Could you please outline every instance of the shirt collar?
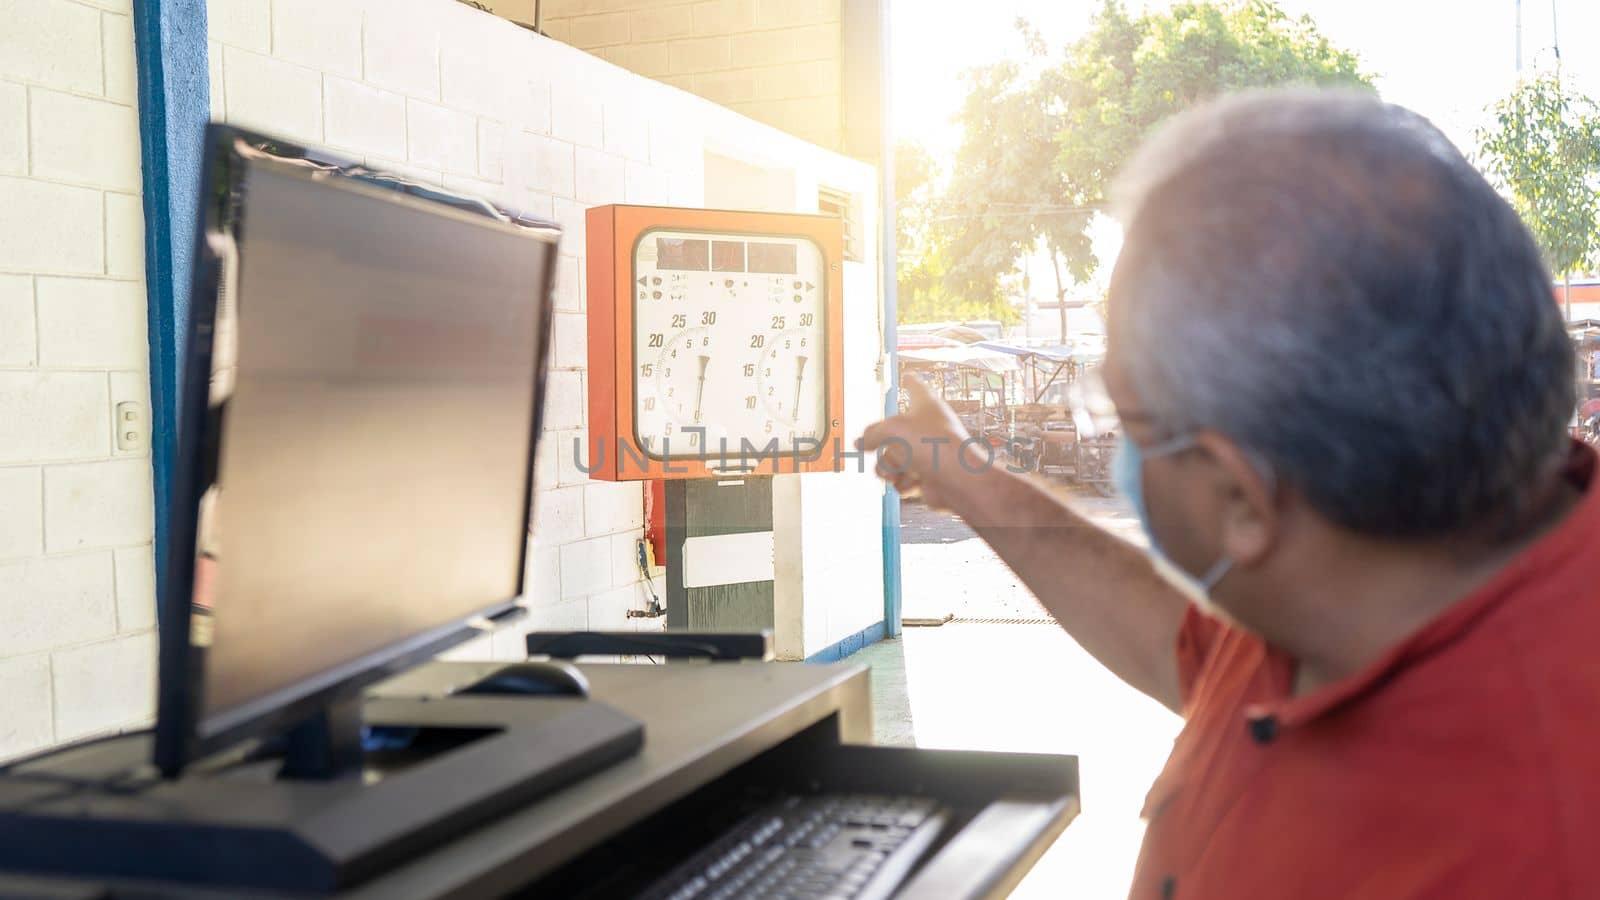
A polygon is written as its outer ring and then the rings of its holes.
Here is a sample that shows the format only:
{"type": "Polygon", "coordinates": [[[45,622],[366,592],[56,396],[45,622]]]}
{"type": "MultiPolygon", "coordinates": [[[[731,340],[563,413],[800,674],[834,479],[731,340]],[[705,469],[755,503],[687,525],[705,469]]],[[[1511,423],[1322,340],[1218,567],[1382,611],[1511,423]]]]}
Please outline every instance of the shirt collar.
{"type": "MultiPolygon", "coordinates": [[[[1577,504],[1554,529],[1519,554],[1483,585],[1386,652],[1365,669],[1302,696],[1247,706],[1245,715],[1255,727],[1264,725],[1272,731],[1295,727],[1362,700],[1378,690],[1413,665],[1436,654],[1463,638],[1484,618],[1527,587],[1547,577],[1570,557],[1584,551],[1600,531],[1600,485],[1593,479],[1600,459],[1590,446],[1574,440],[1564,476],[1584,493],[1577,504]]],[[[1292,676],[1293,660],[1271,649],[1279,666],[1292,676]]]]}

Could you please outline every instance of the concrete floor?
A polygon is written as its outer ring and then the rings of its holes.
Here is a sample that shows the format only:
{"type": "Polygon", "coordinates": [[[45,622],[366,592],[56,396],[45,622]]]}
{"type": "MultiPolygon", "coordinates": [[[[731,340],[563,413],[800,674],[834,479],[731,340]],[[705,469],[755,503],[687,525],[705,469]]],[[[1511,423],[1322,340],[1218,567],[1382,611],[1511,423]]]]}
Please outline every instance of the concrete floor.
{"type": "MultiPolygon", "coordinates": [[[[931,510],[918,502],[902,503],[902,615],[909,619],[938,619],[950,614],[960,619],[1043,618],[1046,614],[1022,583],[963,521],[947,513],[931,510]]],[[[1134,543],[1143,544],[1144,537],[1135,515],[1122,499],[1061,490],[1061,496],[1077,510],[1098,525],[1134,543]]]]}
{"type": "MultiPolygon", "coordinates": [[[[902,639],[878,643],[851,658],[872,666],[876,737],[882,743],[948,748],[1065,753],[1079,756],[1083,811],[1014,893],[1015,898],[1080,898],[1112,900],[1126,896],[1143,831],[1139,812],[1146,791],[1163,764],[1181,722],[1176,716],[1115,678],[1054,624],[962,624],[962,619],[1042,617],[1042,611],[999,559],[958,522],[940,524],[935,514],[907,505],[905,608],[923,613],[953,612],[958,621],[938,627],[906,629],[902,639]]],[[[1124,533],[1138,525],[1115,501],[1090,501],[1080,506],[1107,526],[1124,533]]]]}

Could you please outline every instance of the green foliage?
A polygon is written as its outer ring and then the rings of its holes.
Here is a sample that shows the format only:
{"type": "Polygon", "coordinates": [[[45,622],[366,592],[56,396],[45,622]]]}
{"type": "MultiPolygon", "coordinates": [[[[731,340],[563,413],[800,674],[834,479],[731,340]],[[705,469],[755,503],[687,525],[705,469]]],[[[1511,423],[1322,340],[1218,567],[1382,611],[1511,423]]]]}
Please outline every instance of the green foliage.
{"type": "MultiPolygon", "coordinates": [[[[1243,0],[1229,3],[1187,2],[1133,19],[1119,0],[1105,0],[1089,35],[1068,49],[1065,63],[1048,76],[1059,92],[1065,108],[1058,134],[1057,167],[1069,194],[1078,204],[1102,206],[1115,175],[1157,124],[1182,110],[1230,91],[1291,84],[1371,89],[1370,78],[1361,72],[1355,54],[1333,47],[1308,17],[1293,18],[1269,0],[1243,0]]],[[[1071,259],[1072,272],[1093,271],[1096,259],[1071,259]]]]}
{"type": "Polygon", "coordinates": [[[1600,265],[1600,113],[1592,100],[1563,86],[1557,74],[1546,74],[1525,82],[1491,108],[1495,126],[1478,130],[1479,164],[1511,195],[1512,202],[1542,247],[1549,265],[1558,277],[1566,277],[1588,265],[1600,265]]]}
{"type": "Polygon", "coordinates": [[[1089,35],[1068,49],[1066,61],[1052,77],[1058,82],[1066,111],[1059,134],[1059,166],[1068,185],[1082,202],[1100,203],[1118,170],[1155,125],[1181,110],[1224,93],[1248,88],[1292,84],[1370,88],[1370,79],[1360,72],[1355,54],[1334,48],[1307,17],[1292,18],[1268,0],[1247,0],[1231,3],[1183,2],[1161,12],[1131,19],[1119,0],[1105,0],[1089,35]]]}
{"type": "Polygon", "coordinates": [[[1292,18],[1269,0],[1190,1],[1134,17],[1120,0],[1104,0],[1086,35],[1068,47],[1061,61],[1048,60],[1044,41],[1024,23],[1018,22],[1026,53],[970,72],[960,119],[965,131],[943,196],[927,202],[917,244],[923,278],[941,271],[946,297],[964,297],[971,303],[1004,305],[1003,294],[1021,256],[1041,246],[1049,252],[1058,275],[1057,294],[1065,295],[1070,281],[1086,282],[1097,269],[1088,230],[1116,174],[1155,125],[1187,107],[1231,90],[1292,83],[1372,88],[1353,54],[1333,47],[1308,18],[1292,18]]]}
{"type": "Polygon", "coordinates": [[[964,131],[947,188],[937,207],[950,261],[945,281],[952,294],[975,298],[1002,299],[1006,276],[1014,272],[1018,258],[1042,244],[1054,254],[1088,249],[1085,228],[1092,212],[1078,208],[1070,201],[1055,162],[1060,109],[1045,80],[1029,72],[1045,68],[1043,42],[1019,23],[1029,52],[1027,58],[1000,62],[968,72],[968,92],[959,115],[964,131]]]}
{"type": "Polygon", "coordinates": [[[936,190],[940,175],[936,162],[924,148],[912,143],[900,143],[895,150],[895,176],[897,243],[898,319],[903,322],[935,322],[951,320],[998,320],[1007,323],[1016,317],[1015,309],[995,291],[981,291],[969,294],[954,292],[948,288],[948,262],[952,257],[948,245],[950,234],[940,217],[942,204],[936,190]]]}

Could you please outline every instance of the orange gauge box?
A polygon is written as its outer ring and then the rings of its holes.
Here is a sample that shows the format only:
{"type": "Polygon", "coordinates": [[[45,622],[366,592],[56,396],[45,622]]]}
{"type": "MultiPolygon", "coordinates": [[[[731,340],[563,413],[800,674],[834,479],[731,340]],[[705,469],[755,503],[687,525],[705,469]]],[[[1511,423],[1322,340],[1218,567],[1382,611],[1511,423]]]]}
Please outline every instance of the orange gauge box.
{"type": "Polygon", "coordinates": [[[613,205],[591,208],[587,215],[589,437],[582,462],[592,478],[617,481],[834,471],[841,463],[835,444],[842,436],[842,220],[829,216],[613,205]]]}

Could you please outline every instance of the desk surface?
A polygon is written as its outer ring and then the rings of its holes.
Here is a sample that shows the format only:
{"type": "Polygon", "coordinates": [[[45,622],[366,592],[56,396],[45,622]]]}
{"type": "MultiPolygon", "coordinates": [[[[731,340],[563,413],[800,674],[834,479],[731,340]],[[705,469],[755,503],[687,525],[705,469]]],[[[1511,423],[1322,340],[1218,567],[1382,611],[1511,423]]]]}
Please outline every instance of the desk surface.
{"type": "MultiPolygon", "coordinates": [[[[815,724],[836,714],[840,741],[863,743],[871,740],[871,714],[866,668],[855,664],[830,665],[684,662],[665,665],[582,665],[590,681],[592,697],[637,718],[645,725],[645,743],[640,753],[522,809],[474,829],[414,861],[336,896],[362,900],[500,896],[526,885],[601,842],[815,724]]],[[[380,685],[373,693],[391,697],[438,696],[477,680],[503,663],[433,663],[380,685]]],[[[104,897],[101,886],[64,879],[0,876],[0,897],[104,897]]],[[[277,896],[181,886],[140,884],[128,896],[201,898],[277,896]]]]}
{"type": "MultiPolygon", "coordinates": [[[[647,736],[641,753],[516,811],[473,829],[402,866],[336,896],[350,900],[496,897],[513,893],[780,744],[800,756],[773,759],[784,772],[801,757],[826,781],[844,790],[874,790],[883,783],[919,793],[937,784],[944,800],[977,813],[902,890],[902,896],[924,900],[1003,897],[1076,814],[1078,784],[1075,758],[1036,754],[1001,754],[834,745],[829,726],[809,732],[811,741],[789,740],[830,719],[842,744],[865,744],[872,738],[867,669],[855,664],[826,665],[692,662],[661,666],[585,665],[593,697],[644,722],[647,736]]],[[[376,695],[401,698],[437,696],[476,681],[500,663],[434,663],[379,686],[376,695]]],[[[108,884],[77,880],[0,875],[0,900],[106,900],[108,884]]],[[[118,882],[115,896],[129,900],[172,897],[184,900],[285,896],[170,884],[118,882]]]]}
{"type": "MultiPolygon", "coordinates": [[[[666,665],[581,665],[591,684],[591,696],[639,719],[645,726],[645,744],[637,755],[517,812],[480,827],[410,864],[338,896],[361,899],[498,895],[522,886],[592,846],[830,715],[838,714],[842,742],[871,741],[870,700],[865,666],[854,664],[832,665],[686,662],[666,665]]],[[[501,664],[439,664],[422,668],[382,685],[378,693],[385,696],[436,694],[473,681],[501,664]]]]}

